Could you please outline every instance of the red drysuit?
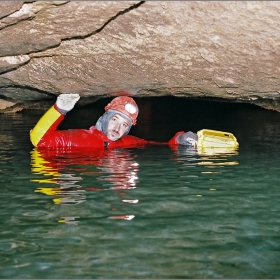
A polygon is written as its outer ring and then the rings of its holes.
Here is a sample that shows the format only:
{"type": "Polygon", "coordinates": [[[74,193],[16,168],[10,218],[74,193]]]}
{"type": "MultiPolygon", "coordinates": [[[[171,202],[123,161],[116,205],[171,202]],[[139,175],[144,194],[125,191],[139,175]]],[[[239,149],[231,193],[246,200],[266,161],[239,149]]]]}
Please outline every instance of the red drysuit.
{"type": "Polygon", "coordinates": [[[64,118],[64,115],[59,112],[54,105],[47,111],[30,132],[30,137],[31,141],[35,147],[58,148],[64,147],[65,148],[98,148],[102,149],[107,148],[128,148],[140,146],[147,144],[161,144],[178,145],[176,138],[179,134],[183,134],[184,131],[179,132],[168,142],[161,142],[149,141],[129,135],[123,137],[116,141],[112,141],[107,138],[108,137],[93,126],[88,129],[89,130],[83,129],[55,130],[64,118]]]}

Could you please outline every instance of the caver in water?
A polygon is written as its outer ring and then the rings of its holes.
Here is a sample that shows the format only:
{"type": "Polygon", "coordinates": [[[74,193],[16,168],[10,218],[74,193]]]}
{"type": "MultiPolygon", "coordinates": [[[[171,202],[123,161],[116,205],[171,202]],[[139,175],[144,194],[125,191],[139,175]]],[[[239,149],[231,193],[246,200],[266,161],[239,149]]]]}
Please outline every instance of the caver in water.
{"type": "Polygon", "coordinates": [[[57,148],[61,147],[74,148],[124,148],[142,146],[148,144],[160,144],[196,146],[197,140],[197,135],[191,131],[186,133],[183,131],[178,132],[167,142],[159,142],[151,141],[128,135],[131,128],[136,122],[139,110],[137,104],[131,97],[125,96],[120,96],[113,99],[105,108],[105,112],[98,120],[95,126],[92,126],[88,129],[82,129],[57,130],[58,126],[63,119],[66,113],[73,109],[76,103],[81,97],[77,94],[72,93],[68,94],[60,94],[57,98],[56,102],[41,118],[35,126],[30,132],[30,137],[32,144],[36,147],[42,147],[57,148]]]}

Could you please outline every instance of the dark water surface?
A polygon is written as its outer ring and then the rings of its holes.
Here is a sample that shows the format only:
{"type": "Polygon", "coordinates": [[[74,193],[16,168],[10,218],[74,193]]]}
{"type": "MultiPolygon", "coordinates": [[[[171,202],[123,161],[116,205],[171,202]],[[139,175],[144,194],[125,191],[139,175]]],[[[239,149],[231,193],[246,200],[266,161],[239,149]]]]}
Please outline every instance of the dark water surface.
{"type": "MultiPolygon", "coordinates": [[[[219,154],[200,153],[195,150],[183,148],[173,149],[167,146],[150,146],[143,148],[111,150],[98,153],[93,151],[69,152],[61,150],[54,152],[40,152],[33,148],[29,141],[29,130],[33,127],[44,111],[27,110],[16,114],[0,115],[0,179],[1,187],[0,278],[158,278],[280,278],[280,159],[280,113],[275,112],[248,105],[220,103],[171,98],[136,99],[141,110],[137,125],[129,133],[149,140],[168,141],[178,130],[195,131],[206,128],[232,132],[236,137],[240,145],[237,153],[219,154]]],[[[108,100],[104,100],[85,108],[76,108],[68,114],[59,128],[87,128],[96,122],[108,100]]]]}

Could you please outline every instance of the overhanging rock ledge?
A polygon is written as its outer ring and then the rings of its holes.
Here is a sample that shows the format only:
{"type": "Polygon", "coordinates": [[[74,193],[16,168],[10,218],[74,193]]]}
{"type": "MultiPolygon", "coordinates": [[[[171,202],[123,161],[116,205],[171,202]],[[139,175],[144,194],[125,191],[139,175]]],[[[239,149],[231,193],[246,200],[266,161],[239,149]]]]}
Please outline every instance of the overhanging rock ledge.
{"type": "Polygon", "coordinates": [[[81,95],[80,106],[108,96],[116,91],[125,90],[136,96],[157,96],[170,95],[191,98],[208,98],[232,102],[242,102],[254,104],[280,112],[280,59],[279,35],[280,31],[280,2],[276,1],[163,1],[38,1],[32,2],[8,1],[0,1],[0,112],[12,112],[26,108],[34,107],[53,99],[61,93],[75,92],[81,95]]]}

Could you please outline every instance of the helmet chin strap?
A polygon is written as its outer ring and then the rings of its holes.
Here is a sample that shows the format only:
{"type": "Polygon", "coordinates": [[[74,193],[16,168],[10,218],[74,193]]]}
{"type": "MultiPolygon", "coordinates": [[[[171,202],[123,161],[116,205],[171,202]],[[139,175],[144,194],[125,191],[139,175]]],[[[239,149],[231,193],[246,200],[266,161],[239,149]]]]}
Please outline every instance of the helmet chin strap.
{"type": "Polygon", "coordinates": [[[110,109],[108,109],[97,121],[95,125],[96,129],[100,131],[106,135],[107,135],[107,130],[108,124],[111,119],[114,115],[118,114],[123,117],[129,121],[129,125],[126,131],[123,136],[127,135],[129,132],[132,126],[132,122],[128,117],[121,113],[117,111],[110,109]]]}

